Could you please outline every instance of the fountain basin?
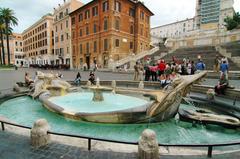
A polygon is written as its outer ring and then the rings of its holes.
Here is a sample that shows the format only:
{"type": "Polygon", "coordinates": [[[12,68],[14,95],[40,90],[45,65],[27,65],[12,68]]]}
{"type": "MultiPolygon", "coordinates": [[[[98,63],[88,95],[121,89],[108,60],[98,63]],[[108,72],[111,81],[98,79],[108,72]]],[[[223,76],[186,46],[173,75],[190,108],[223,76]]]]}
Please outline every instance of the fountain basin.
{"type": "Polygon", "coordinates": [[[95,122],[104,123],[133,123],[145,118],[146,116],[146,109],[153,104],[147,100],[142,99],[134,97],[118,94],[103,92],[104,100],[105,101],[97,102],[92,101],[93,96],[93,92],[82,92],[80,93],[70,93],[66,95],[41,99],[44,106],[48,109],[52,111],[70,118],[79,120],[95,122]]]}

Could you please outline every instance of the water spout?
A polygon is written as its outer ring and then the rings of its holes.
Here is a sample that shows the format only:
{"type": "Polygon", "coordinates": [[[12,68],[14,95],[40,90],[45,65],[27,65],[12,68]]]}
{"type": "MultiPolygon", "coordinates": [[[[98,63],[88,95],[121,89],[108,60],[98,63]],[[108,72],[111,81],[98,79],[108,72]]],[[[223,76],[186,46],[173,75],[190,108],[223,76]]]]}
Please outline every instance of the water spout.
{"type": "Polygon", "coordinates": [[[100,81],[99,77],[97,77],[96,84],[97,87],[100,87],[100,81]]]}

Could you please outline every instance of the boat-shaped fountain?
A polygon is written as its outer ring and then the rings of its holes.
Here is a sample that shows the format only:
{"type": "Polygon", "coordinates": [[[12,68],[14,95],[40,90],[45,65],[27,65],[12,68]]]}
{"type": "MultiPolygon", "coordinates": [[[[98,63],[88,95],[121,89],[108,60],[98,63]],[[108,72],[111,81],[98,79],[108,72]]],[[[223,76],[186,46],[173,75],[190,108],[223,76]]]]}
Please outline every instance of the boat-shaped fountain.
{"type": "Polygon", "coordinates": [[[51,111],[55,112],[69,118],[98,123],[136,123],[159,122],[167,120],[174,117],[177,114],[179,106],[183,97],[189,92],[191,85],[202,79],[206,74],[206,72],[202,72],[197,74],[188,76],[180,76],[173,80],[173,81],[169,86],[162,90],[158,90],[132,89],[120,88],[114,87],[114,81],[113,83],[113,87],[105,87],[101,86],[99,80],[98,80],[96,85],[88,85],[83,87],[86,91],[72,93],[70,86],[67,82],[55,78],[53,75],[40,73],[37,81],[35,85],[35,91],[31,94],[34,98],[38,97],[45,107],[51,111]],[[143,95],[151,98],[142,99],[130,96],[140,92],[143,95]],[[126,92],[129,95],[125,95],[126,92]]]}

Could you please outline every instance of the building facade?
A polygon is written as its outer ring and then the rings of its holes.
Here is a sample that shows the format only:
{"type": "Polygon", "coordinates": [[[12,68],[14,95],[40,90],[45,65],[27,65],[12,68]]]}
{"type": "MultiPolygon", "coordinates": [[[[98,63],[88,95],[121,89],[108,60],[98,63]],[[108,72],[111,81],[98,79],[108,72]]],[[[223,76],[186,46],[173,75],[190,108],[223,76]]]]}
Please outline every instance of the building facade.
{"type": "Polygon", "coordinates": [[[54,15],[53,13],[54,20],[53,24],[54,36],[54,51],[53,60],[55,65],[59,65],[64,64],[69,65],[72,63],[71,46],[71,20],[69,14],[71,12],[75,11],[75,10],[83,5],[84,4],[77,0],[70,0],[66,1],[64,0],[62,5],[58,4],[60,5],[56,8],[54,8],[54,15]]]}
{"type": "Polygon", "coordinates": [[[195,22],[194,18],[190,18],[192,19],[187,19],[185,20],[172,23],[164,25],[157,27],[151,29],[151,35],[156,37],[163,38],[175,38],[180,37],[186,35],[186,33],[193,31],[195,28],[195,22]]]}
{"type": "Polygon", "coordinates": [[[108,67],[110,61],[117,61],[131,54],[137,54],[145,50],[150,50],[150,17],[154,14],[140,2],[131,0],[93,0],[70,14],[71,18],[72,28],[72,50],[73,66],[76,68],[82,67],[82,66],[87,64],[88,68],[95,63],[100,67],[108,67]]]}
{"type": "Polygon", "coordinates": [[[13,36],[14,49],[13,47],[14,51],[14,64],[19,67],[25,67],[27,63],[26,63],[25,59],[25,55],[23,51],[23,43],[22,34],[14,33],[13,32],[12,38],[13,36]]]}
{"type": "Polygon", "coordinates": [[[194,18],[188,19],[181,21],[156,27],[151,29],[151,35],[155,37],[164,38],[178,38],[188,36],[192,36],[192,35],[197,33],[198,32],[203,32],[209,30],[213,30],[224,29],[224,19],[229,16],[229,17],[233,17],[234,11],[233,7],[234,1],[232,0],[196,0],[196,7],[195,14],[194,18]]]}
{"type": "MultiPolygon", "coordinates": [[[[22,35],[17,33],[13,33],[13,34],[9,36],[9,41],[10,57],[10,64],[15,65],[21,67],[19,66],[24,66],[25,64],[23,48],[22,35]]],[[[7,44],[7,40],[5,35],[3,38],[4,45],[5,59],[5,60],[6,65],[8,61],[7,44]]],[[[2,48],[1,51],[2,53],[2,48]]]]}
{"type": "Polygon", "coordinates": [[[23,50],[25,54],[25,59],[28,63],[28,65],[35,65],[33,64],[39,65],[54,64],[54,59],[53,57],[54,53],[54,49],[53,44],[54,46],[54,40],[53,38],[54,34],[52,26],[53,26],[53,16],[50,14],[48,14],[44,16],[30,27],[23,31],[22,35],[23,37],[23,50]]]}
{"type": "Polygon", "coordinates": [[[224,19],[229,16],[230,17],[232,17],[234,13],[234,7],[233,9],[234,0],[197,0],[196,7],[196,23],[198,27],[198,29],[205,30],[209,30],[220,29],[224,27],[224,19]]]}

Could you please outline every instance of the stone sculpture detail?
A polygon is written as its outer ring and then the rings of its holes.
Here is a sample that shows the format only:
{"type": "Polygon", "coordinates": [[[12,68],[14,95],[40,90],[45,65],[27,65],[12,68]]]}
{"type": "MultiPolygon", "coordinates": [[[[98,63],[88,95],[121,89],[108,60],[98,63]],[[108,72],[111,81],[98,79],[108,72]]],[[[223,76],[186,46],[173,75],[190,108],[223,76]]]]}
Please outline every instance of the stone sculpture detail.
{"type": "Polygon", "coordinates": [[[159,149],[158,142],[156,137],[156,133],[153,130],[147,129],[145,130],[144,130],[139,140],[138,151],[138,158],[141,159],[159,159],[159,149]]]}
{"type": "Polygon", "coordinates": [[[34,99],[43,93],[50,92],[51,95],[54,96],[64,95],[71,86],[68,82],[62,80],[55,75],[51,74],[45,74],[41,72],[38,72],[37,74],[37,78],[34,83],[34,91],[31,95],[34,99]]]}
{"type": "Polygon", "coordinates": [[[37,120],[34,124],[33,128],[31,130],[31,144],[32,146],[37,148],[43,146],[47,145],[49,143],[50,139],[50,135],[47,133],[50,129],[50,127],[48,123],[45,119],[41,119],[37,120]]]}

